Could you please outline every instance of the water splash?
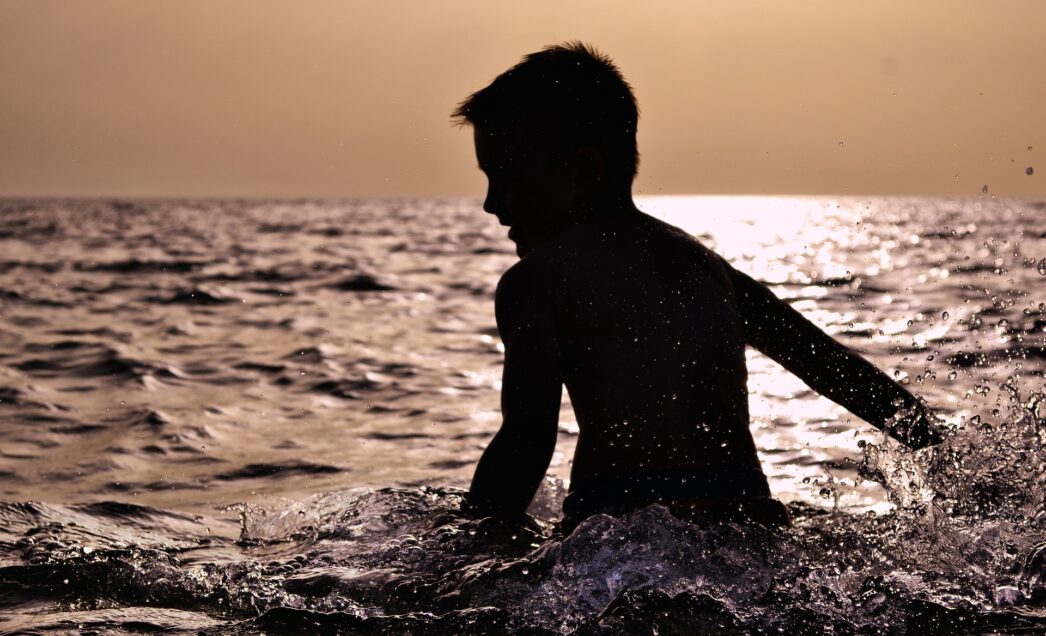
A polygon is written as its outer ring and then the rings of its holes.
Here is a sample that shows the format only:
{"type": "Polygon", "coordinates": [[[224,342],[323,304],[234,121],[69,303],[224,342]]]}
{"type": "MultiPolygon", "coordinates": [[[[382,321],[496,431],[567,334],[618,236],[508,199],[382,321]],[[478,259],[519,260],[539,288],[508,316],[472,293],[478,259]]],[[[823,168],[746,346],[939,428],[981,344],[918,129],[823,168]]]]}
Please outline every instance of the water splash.
{"type": "MultiPolygon", "coordinates": [[[[538,514],[520,526],[460,514],[461,490],[446,488],[358,490],[320,495],[269,511],[242,505],[239,532],[212,535],[207,520],[136,507],[63,508],[38,504],[4,505],[3,580],[8,605],[32,599],[51,606],[46,618],[8,619],[4,629],[45,629],[72,619],[118,632],[148,622],[158,606],[186,633],[250,633],[260,630],[316,630],[388,633],[477,633],[525,631],[539,634],[691,633],[694,629],[727,633],[1018,633],[1046,628],[1046,514],[1041,514],[1046,456],[1042,448],[1046,393],[1034,392],[1024,399],[1014,379],[1003,384],[1010,408],[991,423],[973,417],[956,428],[939,447],[913,452],[887,441],[866,445],[860,473],[883,484],[896,508],[892,513],[856,515],[793,504],[795,527],[784,531],[730,524],[705,526],[681,521],[657,504],[618,518],[596,515],[567,535],[558,533],[551,519],[538,514]],[[151,544],[130,539],[133,526],[150,527],[151,544]]],[[[562,497],[561,483],[545,484],[536,509],[547,510],[562,497]]]]}

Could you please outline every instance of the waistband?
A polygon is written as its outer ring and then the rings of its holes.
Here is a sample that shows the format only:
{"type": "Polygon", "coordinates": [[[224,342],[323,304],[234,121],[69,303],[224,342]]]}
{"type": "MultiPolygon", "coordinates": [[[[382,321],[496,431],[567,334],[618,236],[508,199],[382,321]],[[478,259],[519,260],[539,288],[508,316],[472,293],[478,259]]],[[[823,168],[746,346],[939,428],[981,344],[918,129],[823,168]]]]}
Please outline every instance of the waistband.
{"type": "Polygon", "coordinates": [[[660,501],[681,500],[694,498],[732,500],[771,496],[765,475],[758,468],[746,469],[732,468],[720,471],[666,471],[645,474],[604,477],[572,483],[571,488],[563,503],[564,515],[569,518],[582,518],[598,513],[618,514],[660,501]]]}

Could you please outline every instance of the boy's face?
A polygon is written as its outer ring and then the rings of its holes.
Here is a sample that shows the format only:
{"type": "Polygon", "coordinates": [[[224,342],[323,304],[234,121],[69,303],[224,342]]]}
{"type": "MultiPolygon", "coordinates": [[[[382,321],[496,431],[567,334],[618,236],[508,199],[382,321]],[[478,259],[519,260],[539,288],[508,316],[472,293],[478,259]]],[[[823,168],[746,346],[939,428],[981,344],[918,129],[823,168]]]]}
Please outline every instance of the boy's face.
{"type": "Polygon", "coordinates": [[[522,257],[568,225],[576,194],[567,162],[553,158],[542,143],[537,133],[528,135],[528,131],[518,128],[508,132],[496,131],[478,125],[473,132],[478,165],[488,178],[488,188],[483,210],[497,216],[502,225],[510,226],[508,236],[516,245],[517,254],[522,257]]]}

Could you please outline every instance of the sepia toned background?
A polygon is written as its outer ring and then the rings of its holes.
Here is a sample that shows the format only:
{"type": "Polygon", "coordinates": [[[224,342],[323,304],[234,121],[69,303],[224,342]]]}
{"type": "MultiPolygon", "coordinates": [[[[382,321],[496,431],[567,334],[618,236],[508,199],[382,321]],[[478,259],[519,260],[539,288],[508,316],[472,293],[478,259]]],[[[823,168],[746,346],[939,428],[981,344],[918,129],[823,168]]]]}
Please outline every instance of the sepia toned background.
{"type": "Polygon", "coordinates": [[[742,633],[945,633],[1046,633],[1046,578],[1042,577],[1046,490],[1046,219],[1045,0],[671,2],[503,1],[0,0],[0,633],[162,633],[171,635],[340,632],[355,633],[675,633],[713,624],[742,633]],[[498,277],[518,259],[497,218],[481,212],[482,176],[475,166],[469,132],[449,125],[454,104],[531,51],[569,38],[590,41],[617,59],[642,103],[640,207],[689,233],[923,399],[949,426],[948,438],[936,449],[910,453],[753,350],[747,353],[750,429],[773,496],[786,504],[797,523],[787,532],[688,524],[657,505],[617,518],[595,516],[568,536],[551,532],[567,490],[580,428],[564,398],[553,456],[523,532],[460,514],[477,460],[499,427],[503,352],[492,304],[498,277]]]}
{"type": "Polygon", "coordinates": [[[472,162],[469,135],[447,124],[453,105],[529,52],[569,38],[589,41],[614,57],[636,89],[642,110],[640,193],[977,195],[986,184],[993,195],[1033,197],[1046,195],[1046,105],[1046,48],[1042,35],[1046,3],[927,0],[919,2],[658,2],[655,7],[628,2],[275,2],[256,0],[165,2],[151,0],[5,1],[0,8],[0,196],[83,195],[160,196],[418,196],[477,195],[483,184],[472,162]]]}

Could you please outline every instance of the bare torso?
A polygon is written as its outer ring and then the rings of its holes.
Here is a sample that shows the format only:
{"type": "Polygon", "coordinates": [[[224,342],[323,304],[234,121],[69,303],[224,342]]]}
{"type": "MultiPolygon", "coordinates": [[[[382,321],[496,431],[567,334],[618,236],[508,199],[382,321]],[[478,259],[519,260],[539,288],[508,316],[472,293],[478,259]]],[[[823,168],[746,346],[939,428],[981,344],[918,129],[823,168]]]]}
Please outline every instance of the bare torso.
{"type": "MultiPolygon", "coordinates": [[[[653,502],[730,517],[740,507],[772,501],[749,428],[744,347],[752,345],[806,382],[810,387],[915,449],[940,440],[927,411],[911,394],[864,359],[832,339],[759,282],[739,272],[686,233],[630,208],[568,227],[529,252],[501,278],[496,297],[498,327],[506,348],[502,393],[502,426],[479,461],[469,494],[470,506],[507,515],[523,513],[540,483],[554,451],[562,387],[567,386],[580,429],[573,465],[570,493],[564,503],[566,518],[576,521],[595,512],[621,512],[653,502]]],[[[745,516],[758,519],[759,510],[745,516]]]]}
{"type": "Polygon", "coordinates": [[[561,360],[563,381],[568,389],[580,430],[572,471],[572,490],[641,487],[652,478],[651,487],[685,495],[737,496],[733,475],[748,473],[745,479],[765,489],[748,423],[744,334],[730,277],[721,259],[686,233],[638,212],[624,217],[596,221],[570,229],[529,255],[516,266],[539,280],[549,293],[532,295],[534,302],[550,302],[561,360]]]}

